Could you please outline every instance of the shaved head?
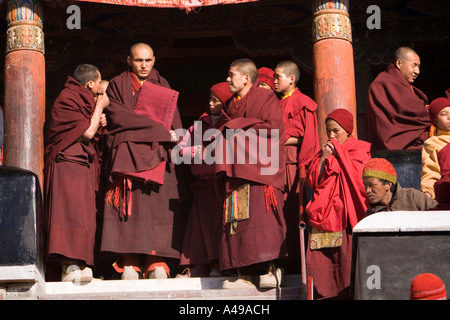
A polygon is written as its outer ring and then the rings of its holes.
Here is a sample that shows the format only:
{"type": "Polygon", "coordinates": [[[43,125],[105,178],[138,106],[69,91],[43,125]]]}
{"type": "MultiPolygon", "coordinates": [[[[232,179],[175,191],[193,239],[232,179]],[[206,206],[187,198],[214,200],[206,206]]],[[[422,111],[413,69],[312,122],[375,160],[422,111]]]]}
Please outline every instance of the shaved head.
{"type": "Polygon", "coordinates": [[[295,78],[295,84],[297,84],[300,78],[300,71],[297,65],[297,64],[292,61],[288,60],[278,63],[277,68],[283,71],[284,74],[288,77],[290,77],[292,74],[295,78]]]}
{"type": "Polygon", "coordinates": [[[132,57],[135,53],[136,49],[141,49],[150,50],[153,54],[153,50],[148,44],[144,43],[135,43],[130,49],[129,56],[132,57]]]}
{"type": "Polygon", "coordinates": [[[408,47],[399,47],[396,51],[394,55],[394,62],[398,60],[399,58],[401,61],[405,61],[410,53],[411,53],[418,56],[418,54],[412,48],[408,47]]]}
{"type": "Polygon", "coordinates": [[[420,62],[420,58],[416,52],[412,49],[408,47],[401,47],[396,50],[394,58],[394,64],[396,68],[400,71],[402,75],[409,84],[412,84],[418,76],[420,72],[420,68],[421,64],[420,62]]]}
{"type": "Polygon", "coordinates": [[[257,80],[258,76],[258,73],[257,68],[255,64],[252,60],[243,58],[245,59],[240,59],[236,60],[231,63],[230,67],[235,67],[242,75],[249,74],[250,76],[251,82],[253,83],[257,80]]]}
{"type": "Polygon", "coordinates": [[[141,82],[146,80],[150,74],[152,70],[155,63],[155,59],[153,50],[148,44],[142,43],[136,43],[130,48],[130,52],[127,58],[127,62],[130,67],[132,72],[136,75],[141,82]]]}

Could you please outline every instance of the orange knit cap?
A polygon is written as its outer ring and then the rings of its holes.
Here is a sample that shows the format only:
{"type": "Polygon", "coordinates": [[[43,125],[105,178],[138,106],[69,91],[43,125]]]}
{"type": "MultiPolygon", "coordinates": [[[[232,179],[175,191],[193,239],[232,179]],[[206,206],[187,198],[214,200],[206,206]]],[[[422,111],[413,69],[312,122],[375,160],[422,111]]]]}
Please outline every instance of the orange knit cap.
{"type": "Polygon", "coordinates": [[[392,183],[396,185],[397,179],[397,175],[395,169],[390,162],[385,159],[381,158],[372,158],[365,166],[363,172],[363,179],[368,178],[376,178],[383,179],[392,183]]]}
{"type": "Polygon", "coordinates": [[[410,287],[410,300],[446,300],[446,289],[444,284],[442,280],[437,276],[431,273],[423,273],[416,276],[413,280],[410,287]]]}

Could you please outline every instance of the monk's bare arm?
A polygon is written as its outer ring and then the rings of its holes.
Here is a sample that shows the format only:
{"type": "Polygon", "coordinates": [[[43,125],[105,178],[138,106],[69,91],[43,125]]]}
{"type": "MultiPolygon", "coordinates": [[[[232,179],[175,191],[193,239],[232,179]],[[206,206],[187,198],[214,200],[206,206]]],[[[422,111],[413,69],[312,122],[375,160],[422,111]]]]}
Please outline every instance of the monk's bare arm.
{"type": "Polygon", "coordinates": [[[103,111],[109,104],[109,99],[106,93],[102,95],[101,95],[97,101],[94,111],[92,115],[91,120],[90,127],[86,130],[82,136],[83,139],[90,140],[93,138],[97,131],[100,125],[100,122],[103,111]]]}
{"type": "Polygon", "coordinates": [[[289,137],[285,142],[285,143],[286,146],[291,145],[300,145],[302,141],[302,138],[300,137],[291,137],[293,136],[289,137]]]}

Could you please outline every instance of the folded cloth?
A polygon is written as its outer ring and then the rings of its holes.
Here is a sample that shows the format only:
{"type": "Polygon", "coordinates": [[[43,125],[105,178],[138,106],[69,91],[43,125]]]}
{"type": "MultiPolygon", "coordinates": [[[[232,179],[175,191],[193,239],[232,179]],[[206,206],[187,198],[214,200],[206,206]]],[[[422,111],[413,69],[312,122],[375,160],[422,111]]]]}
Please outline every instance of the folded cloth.
{"type": "MultiPolygon", "coordinates": [[[[144,115],[157,122],[163,125],[167,130],[171,130],[174,114],[176,109],[179,92],[171,89],[150,83],[146,81],[143,84],[138,97],[134,110],[138,114],[144,115]]],[[[140,172],[127,172],[122,174],[126,176],[138,180],[146,182],[152,182],[163,186],[164,180],[164,174],[166,165],[166,161],[162,161],[159,165],[152,169],[140,172]]]]}

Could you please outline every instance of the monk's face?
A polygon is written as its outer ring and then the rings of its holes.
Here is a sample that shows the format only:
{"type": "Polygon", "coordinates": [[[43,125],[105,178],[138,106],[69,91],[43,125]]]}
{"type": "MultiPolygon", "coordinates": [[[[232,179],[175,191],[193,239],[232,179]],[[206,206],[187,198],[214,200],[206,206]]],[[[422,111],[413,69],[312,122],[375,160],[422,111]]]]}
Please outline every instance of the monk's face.
{"type": "Polygon", "coordinates": [[[109,82],[104,80],[100,82],[99,88],[95,96],[96,100],[106,92],[109,82]]]}
{"type": "Polygon", "coordinates": [[[243,92],[249,82],[249,75],[247,74],[242,74],[238,68],[237,66],[231,66],[228,73],[227,81],[229,85],[229,90],[231,93],[235,93],[239,95],[242,91],[243,92]]]}
{"type": "Polygon", "coordinates": [[[329,139],[333,138],[337,140],[340,144],[342,144],[346,142],[349,136],[349,132],[348,134],[335,120],[329,119],[328,119],[326,123],[326,132],[329,139]]]}
{"type": "Polygon", "coordinates": [[[260,82],[258,86],[268,90],[273,91],[270,85],[264,82],[260,82]]]}
{"type": "Polygon", "coordinates": [[[450,106],[446,106],[448,107],[443,108],[439,113],[436,120],[437,127],[441,130],[448,131],[450,131],[450,106]]]}
{"type": "Polygon", "coordinates": [[[132,72],[142,81],[146,80],[150,73],[155,63],[155,59],[153,51],[150,47],[146,46],[138,46],[132,50],[131,55],[127,59],[128,64],[130,67],[132,72]]]}
{"type": "Polygon", "coordinates": [[[274,88],[276,93],[283,95],[288,93],[291,91],[291,87],[294,81],[292,76],[287,76],[284,72],[284,68],[275,68],[274,71],[274,88]]]}
{"type": "Polygon", "coordinates": [[[215,115],[220,115],[223,105],[222,103],[214,92],[210,92],[209,105],[210,114],[215,115]]]}
{"type": "Polygon", "coordinates": [[[390,190],[392,183],[388,181],[385,185],[379,178],[364,178],[363,182],[366,194],[368,199],[371,204],[375,204],[388,205],[392,198],[392,193],[390,190]]]}
{"type": "Polygon", "coordinates": [[[86,88],[91,91],[95,98],[97,96],[100,90],[101,86],[102,79],[100,73],[98,73],[98,76],[96,80],[91,80],[86,84],[86,88]]]}
{"type": "Polygon", "coordinates": [[[420,73],[420,59],[418,55],[411,51],[406,53],[403,59],[397,59],[396,64],[396,66],[400,71],[403,76],[407,81],[408,83],[412,84],[420,73]]]}

